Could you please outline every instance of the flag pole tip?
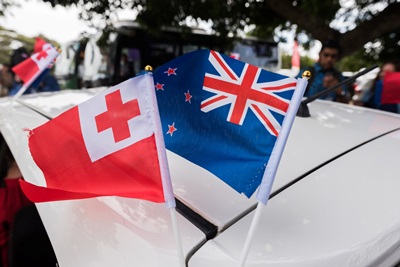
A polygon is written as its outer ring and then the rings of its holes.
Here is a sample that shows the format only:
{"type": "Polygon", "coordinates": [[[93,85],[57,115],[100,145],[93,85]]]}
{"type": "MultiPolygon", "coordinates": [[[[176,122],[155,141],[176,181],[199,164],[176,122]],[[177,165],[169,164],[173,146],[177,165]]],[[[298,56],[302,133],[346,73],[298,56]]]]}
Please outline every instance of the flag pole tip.
{"type": "Polygon", "coordinates": [[[303,72],[302,77],[308,79],[306,80],[310,79],[311,75],[311,72],[307,70],[303,72]]]}
{"type": "Polygon", "coordinates": [[[148,65],[145,66],[145,71],[151,71],[149,72],[153,71],[153,70],[152,66],[148,65]]]}

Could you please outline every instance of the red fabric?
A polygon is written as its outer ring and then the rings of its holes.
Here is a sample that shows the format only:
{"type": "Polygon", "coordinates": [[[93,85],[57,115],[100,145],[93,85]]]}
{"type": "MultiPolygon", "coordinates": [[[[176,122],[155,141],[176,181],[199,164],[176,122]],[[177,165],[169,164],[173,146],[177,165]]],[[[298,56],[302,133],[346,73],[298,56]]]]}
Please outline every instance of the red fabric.
{"type": "Polygon", "coordinates": [[[383,87],[381,99],[381,104],[396,104],[400,103],[400,72],[388,72],[387,74],[386,72],[383,82],[383,87]]]}
{"type": "Polygon", "coordinates": [[[0,187],[0,201],[1,205],[0,212],[0,240],[1,256],[3,263],[3,267],[8,267],[8,250],[9,234],[9,230],[4,227],[6,223],[8,227],[11,227],[15,214],[23,207],[32,204],[28,199],[23,193],[18,182],[19,179],[4,179],[6,187],[0,187]]]}
{"type": "Polygon", "coordinates": [[[296,41],[294,41],[293,51],[291,63],[292,63],[292,68],[300,68],[300,55],[298,49],[298,42],[296,41]]]}
{"type": "Polygon", "coordinates": [[[21,80],[25,83],[34,77],[35,74],[39,72],[39,68],[36,62],[30,57],[20,63],[11,69],[21,78],[21,80]]]}
{"type": "Polygon", "coordinates": [[[25,84],[32,81],[39,76],[42,71],[46,69],[49,65],[53,63],[54,59],[58,56],[58,52],[54,47],[50,47],[47,49],[34,54],[30,57],[13,67],[12,69],[22,80],[25,84]]]}
{"type": "Polygon", "coordinates": [[[35,40],[34,49],[33,53],[36,53],[42,51],[43,45],[45,45],[47,42],[44,40],[38,37],[35,40]]]}
{"type": "Polygon", "coordinates": [[[24,191],[31,200],[35,202],[52,201],[66,199],[76,199],[110,195],[143,199],[155,202],[164,202],[164,196],[155,141],[154,134],[136,143],[93,162],[91,160],[85,146],[80,127],[78,107],[74,107],[45,124],[33,130],[29,138],[29,148],[36,163],[44,173],[48,189],[45,195],[46,188],[37,188],[33,185],[29,186],[22,184],[24,191]]]}

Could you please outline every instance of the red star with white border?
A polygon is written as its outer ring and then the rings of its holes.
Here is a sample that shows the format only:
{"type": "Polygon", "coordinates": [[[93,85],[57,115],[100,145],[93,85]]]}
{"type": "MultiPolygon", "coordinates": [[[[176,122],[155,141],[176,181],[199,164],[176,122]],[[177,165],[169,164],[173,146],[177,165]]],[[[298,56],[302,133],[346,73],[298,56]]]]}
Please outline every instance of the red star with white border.
{"type": "Polygon", "coordinates": [[[156,86],[155,84],[155,88],[158,92],[158,90],[164,90],[163,86],[165,85],[163,84],[161,84],[157,82],[156,86]]]}
{"type": "Polygon", "coordinates": [[[169,76],[172,75],[177,75],[176,72],[177,68],[168,68],[168,70],[163,73],[165,73],[169,76]]]}
{"type": "Polygon", "coordinates": [[[187,93],[183,93],[185,94],[185,102],[187,102],[191,103],[192,94],[191,96],[188,89],[187,93]]]}
{"type": "Polygon", "coordinates": [[[168,129],[169,128],[167,133],[165,134],[170,134],[172,138],[173,132],[177,130],[177,128],[175,128],[175,121],[172,125],[168,125],[168,129]]]}

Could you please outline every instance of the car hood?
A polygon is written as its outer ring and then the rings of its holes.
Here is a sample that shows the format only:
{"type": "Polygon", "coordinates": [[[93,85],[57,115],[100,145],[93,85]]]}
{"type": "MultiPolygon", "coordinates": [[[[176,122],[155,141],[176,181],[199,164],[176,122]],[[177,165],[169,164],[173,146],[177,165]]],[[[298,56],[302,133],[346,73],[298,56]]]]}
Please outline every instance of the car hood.
{"type": "MultiPolygon", "coordinates": [[[[400,231],[399,195],[398,190],[400,185],[398,160],[400,156],[400,131],[396,130],[348,152],[313,171],[273,196],[265,207],[263,207],[249,252],[246,266],[366,266],[393,266],[399,261],[400,231]]],[[[189,266],[234,266],[239,261],[249,228],[255,215],[254,210],[225,231],[202,246],[192,258],[189,266]]],[[[286,168],[294,168],[296,164],[285,165],[283,161],[275,188],[280,189],[277,184],[280,178],[282,184],[289,179],[282,178],[286,168]]],[[[303,157],[309,156],[306,152],[303,157]]]]}
{"type": "MultiPolygon", "coordinates": [[[[332,102],[316,101],[310,105],[311,117],[307,118],[297,117],[294,122],[275,180],[272,191],[272,196],[315,170],[354,149],[382,135],[399,128],[400,124],[399,116],[367,109],[332,102]]],[[[174,155],[173,160],[170,161],[175,193],[181,199],[197,210],[205,217],[219,227],[223,229],[256,205],[254,197],[249,200],[243,195],[239,195],[214,176],[174,155]],[[208,192],[207,197],[204,199],[204,192],[208,192]],[[211,194],[211,190],[217,193],[211,194]]]]}
{"type": "MultiPolygon", "coordinates": [[[[379,176],[363,181],[363,173],[369,174],[374,166],[373,161],[378,163],[389,157],[399,157],[399,137],[400,119],[397,115],[327,101],[316,101],[309,104],[311,118],[296,118],[276,176],[272,192],[272,198],[262,212],[261,228],[254,241],[248,260],[249,266],[260,266],[268,262],[283,266],[316,263],[322,258],[351,260],[349,251],[357,251],[358,246],[371,250],[380,245],[375,242],[377,238],[384,239],[386,249],[394,244],[388,240],[386,232],[397,226],[398,216],[387,218],[393,207],[378,209],[383,204],[400,201],[394,196],[383,203],[372,201],[377,189],[381,196],[384,185],[380,186],[379,176]],[[355,221],[360,226],[355,233],[352,212],[361,218],[355,221]],[[390,155],[380,158],[376,151],[384,151],[390,155]],[[390,226],[385,219],[393,219],[390,226]],[[362,243],[355,242],[363,236],[362,243]],[[318,250],[313,253],[311,247],[318,250]],[[354,239],[346,238],[353,235],[354,239]],[[367,209],[373,207],[373,212],[367,209]]],[[[94,199],[37,204],[61,266],[107,266],[111,265],[126,266],[133,262],[148,266],[176,266],[176,255],[168,212],[162,205],[131,199],[105,197],[94,199]],[[138,254],[145,255],[141,261],[136,258],[138,254]]],[[[218,228],[218,235],[208,242],[205,234],[179,214],[178,220],[184,251],[191,266],[228,266],[237,261],[257,203],[253,196],[249,199],[239,194],[210,173],[168,151],[168,159],[176,198],[193,211],[218,228]]],[[[96,94],[101,88],[91,90],[63,91],[57,94],[44,94],[24,97],[10,105],[7,99],[0,103],[3,111],[1,131],[14,151],[20,151],[16,157],[26,180],[38,184],[44,184],[43,175],[34,163],[28,151],[26,132],[20,131],[16,133],[15,129],[34,128],[48,120],[44,116],[53,117],[96,94]],[[31,112],[32,108],[41,113],[31,112]]],[[[398,163],[384,173],[399,172],[398,163]]],[[[368,262],[376,260],[372,255],[368,262]]]]}

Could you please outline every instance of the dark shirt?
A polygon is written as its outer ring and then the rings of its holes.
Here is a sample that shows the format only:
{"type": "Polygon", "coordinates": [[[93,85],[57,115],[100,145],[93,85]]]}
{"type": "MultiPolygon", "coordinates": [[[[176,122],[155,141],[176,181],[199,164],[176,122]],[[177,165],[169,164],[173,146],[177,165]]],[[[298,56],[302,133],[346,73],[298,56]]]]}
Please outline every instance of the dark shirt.
{"type": "Polygon", "coordinates": [[[56,79],[53,75],[47,75],[45,79],[43,81],[39,86],[37,91],[40,92],[46,92],[59,91],[60,89],[60,87],[57,80],[56,79]]]}
{"type": "MultiPolygon", "coordinates": [[[[59,91],[60,87],[58,82],[56,78],[51,74],[47,73],[43,73],[43,77],[39,76],[36,81],[34,81],[30,87],[23,93],[25,94],[29,94],[39,92],[46,92],[59,91]]],[[[9,95],[12,96],[16,94],[22,86],[24,84],[20,83],[14,82],[12,86],[9,91],[9,95]]]]}
{"type": "MultiPolygon", "coordinates": [[[[310,79],[311,83],[308,87],[304,95],[306,97],[308,97],[316,94],[326,89],[328,89],[323,87],[323,80],[325,76],[327,73],[331,73],[339,79],[339,82],[344,80],[344,78],[340,73],[340,72],[334,69],[326,71],[327,70],[323,70],[319,63],[315,63],[312,68],[308,68],[301,70],[297,76],[299,78],[300,78],[305,70],[310,70],[313,77],[311,78],[310,79]]],[[[324,96],[320,97],[320,99],[331,100],[336,100],[336,95],[335,90],[331,92],[324,96]]]]}

